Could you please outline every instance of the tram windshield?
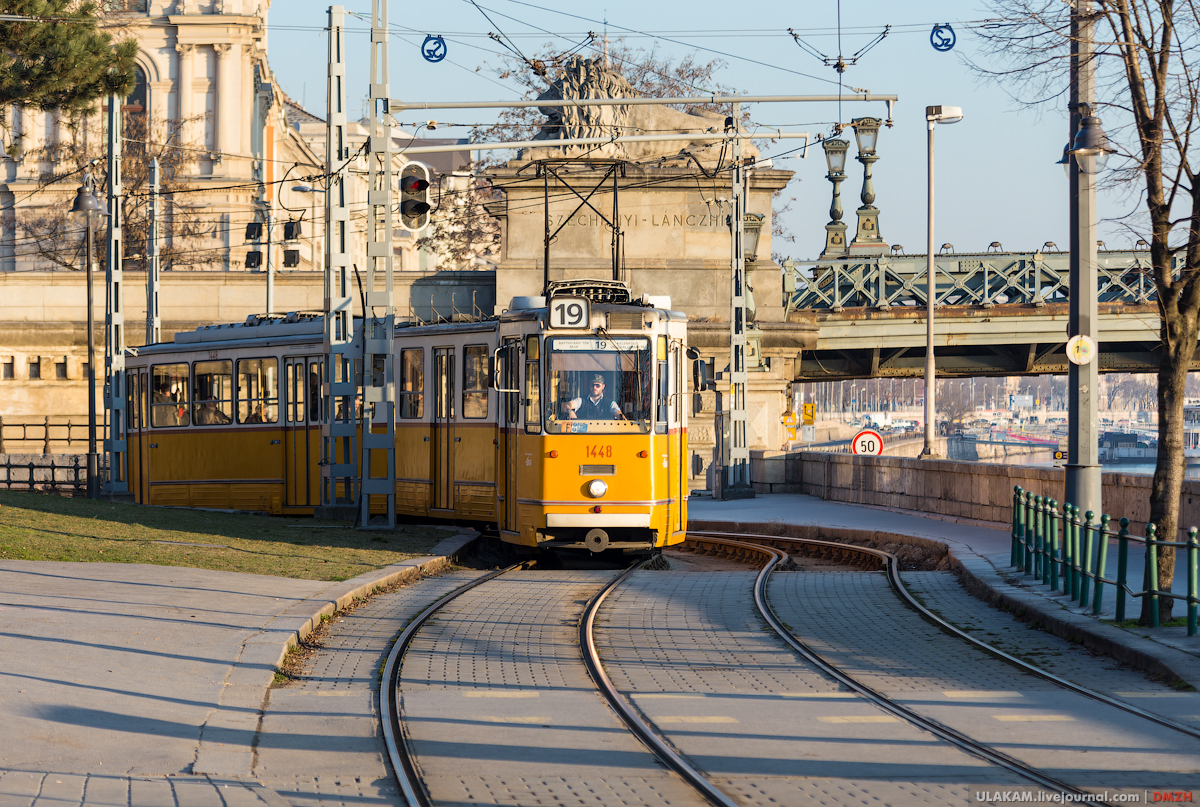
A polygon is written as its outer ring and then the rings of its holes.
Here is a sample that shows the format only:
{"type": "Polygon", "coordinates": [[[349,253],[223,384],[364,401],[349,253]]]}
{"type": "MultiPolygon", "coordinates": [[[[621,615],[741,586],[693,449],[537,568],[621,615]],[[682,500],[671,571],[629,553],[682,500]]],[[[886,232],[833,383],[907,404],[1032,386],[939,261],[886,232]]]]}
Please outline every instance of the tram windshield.
{"type": "Polygon", "coordinates": [[[652,380],[650,342],[645,338],[554,337],[547,340],[547,430],[552,433],[584,433],[649,432],[651,427],[652,380]]]}

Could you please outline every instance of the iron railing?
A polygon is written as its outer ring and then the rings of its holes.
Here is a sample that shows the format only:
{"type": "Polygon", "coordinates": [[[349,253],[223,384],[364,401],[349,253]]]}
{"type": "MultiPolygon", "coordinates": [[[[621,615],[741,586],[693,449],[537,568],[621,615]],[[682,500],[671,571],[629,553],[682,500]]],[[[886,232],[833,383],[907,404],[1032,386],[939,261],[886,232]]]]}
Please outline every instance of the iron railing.
{"type": "Polygon", "coordinates": [[[1120,529],[1115,533],[1109,528],[1111,516],[1101,515],[1098,524],[1092,511],[1080,514],[1079,507],[1065,503],[1060,511],[1056,500],[1031,493],[1015,486],[1013,498],[1012,538],[1010,563],[1054,590],[1061,590],[1082,607],[1090,606],[1093,614],[1101,614],[1105,584],[1114,586],[1116,593],[1115,620],[1119,623],[1125,621],[1127,599],[1148,597],[1150,628],[1160,627],[1159,608],[1161,597],[1184,601],[1187,606],[1187,636],[1197,636],[1198,586],[1198,563],[1200,552],[1197,527],[1190,527],[1187,542],[1163,540],[1157,537],[1155,524],[1147,524],[1145,537],[1130,535],[1128,518],[1119,519],[1120,529]],[[1186,549],[1187,596],[1160,590],[1157,579],[1157,559],[1160,546],[1186,549]],[[1143,544],[1145,556],[1142,590],[1134,591],[1127,580],[1130,542],[1143,544]],[[1109,539],[1117,539],[1117,579],[1107,577],[1109,539]]]}
{"type": "Polygon", "coordinates": [[[66,422],[53,423],[48,415],[40,420],[34,419],[22,420],[0,417],[0,455],[4,455],[11,446],[6,447],[6,443],[41,443],[42,454],[53,454],[55,448],[61,449],[76,446],[86,449],[88,424],[85,419],[78,421],[69,418],[66,422]]]}
{"type": "Polygon", "coordinates": [[[0,454],[0,482],[8,490],[22,490],[58,493],[69,490],[74,493],[81,493],[87,489],[87,470],[86,455],[30,455],[0,454]]]}
{"type": "MultiPolygon", "coordinates": [[[[784,287],[786,311],[822,309],[838,312],[846,308],[864,307],[886,309],[896,306],[925,306],[927,294],[926,255],[864,256],[839,260],[787,262],[784,287]]],[[[1069,301],[1069,252],[995,253],[973,254],[946,254],[935,257],[935,301],[938,306],[954,305],[991,307],[998,304],[1025,304],[1038,306],[1069,301]]],[[[1099,253],[1097,295],[1099,302],[1146,305],[1157,298],[1148,251],[1103,251],[1099,253]]],[[[1182,258],[1176,257],[1176,275],[1182,258]]]]}

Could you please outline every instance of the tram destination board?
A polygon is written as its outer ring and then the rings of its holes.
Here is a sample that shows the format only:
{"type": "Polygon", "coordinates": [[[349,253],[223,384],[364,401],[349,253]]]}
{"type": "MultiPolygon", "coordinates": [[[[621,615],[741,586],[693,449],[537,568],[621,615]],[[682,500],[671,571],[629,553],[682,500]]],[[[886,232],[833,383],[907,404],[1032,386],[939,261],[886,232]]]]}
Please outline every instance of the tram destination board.
{"type": "Polygon", "coordinates": [[[560,328],[588,328],[590,324],[590,307],[588,298],[567,296],[555,296],[550,299],[549,306],[549,327],[553,329],[560,328]]]}
{"type": "Polygon", "coordinates": [[[852,441],[851,446],[852,452],[857,455],[882,455],[883,451],[883,440],[881,436],[877,431],[870,429],[864,429],[855,435],[852,441]]]}

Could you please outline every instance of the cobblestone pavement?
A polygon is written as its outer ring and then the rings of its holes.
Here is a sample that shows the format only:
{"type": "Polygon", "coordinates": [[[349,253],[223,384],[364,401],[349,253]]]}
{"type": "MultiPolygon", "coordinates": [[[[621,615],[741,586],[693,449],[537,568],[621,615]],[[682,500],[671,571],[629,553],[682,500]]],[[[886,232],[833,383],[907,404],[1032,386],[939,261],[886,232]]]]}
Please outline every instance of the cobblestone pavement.
{"type": "Polygon", "coordinates": [[[297,807],[374,804],[403,804],[386,758],[379,720],[378,692],[380,671],[395,638],[412,617],[447,593],[483,573],[452,572],[376,596],[330,623],[323,639],[323,648],[310,659],[303,674],[286,686],[271,688],[260,726],[253,772],[256,779],[297,807]]]}
{"type": "Polygon", "coordinates": [[[659,764],[616,718],[586,673],[577,642],[577,624],[586,602],[612,578],[612,571],[515,572],[484,584],[451,603],[424,627],[405,654],[401,685],[406,728],[426,785],[438,806],[475,804],[538,805],[704,805],[693,790],[659,764]]]}
{"type": "Polygon", "coordinates": [[[975,801],[975,791],[1033,791],[1024,780],[955,749],[935,737],[885,713],[803,663],[757,618],[752,595],[755,572],[688,573],[644,572],[633,575],[605,604],[596,636],[606,668],[614,683],[682,753],[739,802],[748,805],[813,804],[841,805],[878,804],[898,805],[961,804],[975,801]]]}
{"type": "MultiPolygon", "coordinates": [[[[772,577],[768,595],[777,614],[814,650],[868,686],[974,738],[1083,789],[1200,789],[1200,742],[1166,730],[1137,717],[1060,688],[997,659],[944,632],[901,605],[882,573],[783,573],[772,577]]],[[[1064,643],[1046,644],[1043,658],[1053,658],[1056,668],[1083,684],[1116,694],[1153,695],[1144,701],[1170,697],[1174,691],[1127,670],[1114,669],[1112,660],[1098,658],[1064,643]]],[[[905,573],[917,592],[940,610],[964,608],[964,619],[973,631],[984,635],[1014,630],[1009,615],[970,605],[939,573],[905,573]]],[[[1036,646],[1013,640],[1018,648],[1036,646]]],[[[1190,696],[1179,702],[1194,703],[1190,696]]]]}

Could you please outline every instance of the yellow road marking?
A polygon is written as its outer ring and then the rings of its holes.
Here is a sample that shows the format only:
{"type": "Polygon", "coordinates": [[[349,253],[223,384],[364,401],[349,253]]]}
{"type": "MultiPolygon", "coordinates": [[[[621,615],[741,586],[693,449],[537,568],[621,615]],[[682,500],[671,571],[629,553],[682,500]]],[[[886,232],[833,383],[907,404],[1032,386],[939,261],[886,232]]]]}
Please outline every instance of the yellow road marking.
{"type": "Polygon", "coordinates": [[[667,724],[672,723],[688,723],[692,724],[721,723],[725,724],[738,722],[735,718],[726,716],[670,716],[668,717],[656,718],[654,722],[667,724]]]}
{"type": "Polygon", "coordinates": [[[707,696],[699,694],[635,694],[634,697],[638,699],[699,699],[707,696]]]}
{"type": "Polygon", "coordinates": [[[794,698],[831,699],[852,699],[858,697],[856,693],[839,691],[837,692],[806,692],[792,693],[790,692],[780,693],[781,697],[794,698]]]}
{"type": "Polygon", "coordinates": [[[942,691],[944,696],[950,698],[1017,698],[1024,697],[1022,693],[1014,691],[1003,691],[965,690],[963,691],[942,691]]]}
{"type": "Polygon", "coordinates": [[[1074,718],[1067,715],[994,715],[993,717],[999,721],[1006,722],[1072,722],[1074,718]]]}
{"type": "Polygon", "coordinates": [[[535,691],[507,691],[503,690],[495,691],[479,691],[467,691],[463,693],[463,697],[474,698],[539,698],[539,692],[535,691]]]}
{"type": "Polygon", "coordinates": [[[862,716],[825,716],[817,718],[819,722],[828,723],[844,724],[851,723],[887,723],[900,722],[898,718],[888,715],[864,715],[862,716]]]}

